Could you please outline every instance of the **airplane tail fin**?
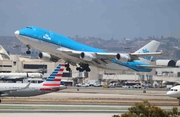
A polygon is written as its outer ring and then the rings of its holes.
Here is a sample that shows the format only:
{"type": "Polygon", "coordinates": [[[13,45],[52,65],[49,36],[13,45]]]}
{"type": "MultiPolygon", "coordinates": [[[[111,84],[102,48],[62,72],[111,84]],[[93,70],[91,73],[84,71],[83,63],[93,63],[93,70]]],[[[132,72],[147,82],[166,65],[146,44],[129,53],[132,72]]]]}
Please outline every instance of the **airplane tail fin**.
{"type": "Polygon", "coordinates": [[[63,73],[64,67],[65,69],[65,64],[59,64],[50,75],[51,76],[47,77],[47,78],[43,83],[42,82],[43,86],[55,87],[57,87],[55,86],[60,87],[60,84],[63,73]]]}
{"type": "MultiPolygon", "coordinates": [[[[141,53],[149,53],[156,52],[160,44],[160,42],[153,40],[147,44],[135,52],[136,53],[140,54],[141,53]]],[[[151,62],[151,61],[153,57],[154,56],[147,56],[143,57],[139,57],[139,60],[137,60],[143,63],[148,64],[151,62]]]]}

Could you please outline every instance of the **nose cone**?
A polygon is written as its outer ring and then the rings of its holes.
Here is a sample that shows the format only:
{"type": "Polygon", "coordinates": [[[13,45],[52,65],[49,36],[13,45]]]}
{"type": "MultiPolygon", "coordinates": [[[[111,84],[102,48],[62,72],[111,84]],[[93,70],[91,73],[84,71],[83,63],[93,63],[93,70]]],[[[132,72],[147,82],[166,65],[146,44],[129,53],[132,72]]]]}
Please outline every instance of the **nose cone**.
{"type": "Polygon", "coordinates": [[[170,96],[171,94],[169,90],[166,94],[166,95],[170,96]]]}
{"type": "Polygon", "coordinates": [[[14,32],[15,35],[19,35],[19,31],[18,30],[14,32]]]}
{"type": "Polygon", "coordinates": [[[169,90],[166,94],[167,96],[175,98],[179,97],[178,93],[170,91],[169,90]]]}

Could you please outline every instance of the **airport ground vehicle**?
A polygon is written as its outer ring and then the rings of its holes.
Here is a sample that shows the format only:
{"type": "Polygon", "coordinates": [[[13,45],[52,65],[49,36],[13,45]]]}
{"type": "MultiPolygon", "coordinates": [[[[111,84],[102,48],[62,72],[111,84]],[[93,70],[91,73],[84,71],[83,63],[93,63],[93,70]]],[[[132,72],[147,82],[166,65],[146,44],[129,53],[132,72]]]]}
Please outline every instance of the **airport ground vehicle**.
{"type": "Polygon", "coordinates": [[[87,83],[80,83],[75,85],[78,87],[89,87],[89,84],[87,83]]]}
{"type": "Polygon", "coordinates": [[[142,88],[142,86],[140,82],[125,82],[123,86],[123,88],[128,88],[126,89],[131,88],[142,88]]]}
{"type": "Polygon", "coordinates": [[[133,86],[133,88],[137,88],[138,89],[142,88],[142,85],[137,84],[133,86]]]}

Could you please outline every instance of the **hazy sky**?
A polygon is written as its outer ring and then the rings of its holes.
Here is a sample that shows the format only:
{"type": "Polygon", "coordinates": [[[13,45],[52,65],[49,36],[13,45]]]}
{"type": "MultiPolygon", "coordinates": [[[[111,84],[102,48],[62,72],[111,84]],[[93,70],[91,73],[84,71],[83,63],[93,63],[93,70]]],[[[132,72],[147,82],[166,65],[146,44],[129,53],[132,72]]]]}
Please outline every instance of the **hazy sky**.
{"type": "Polygon", "coordinates": [[[166,36],[180,37],[180,0],[0,0],[0,35],[14,35],[14,31],[31,25],[36,26],[50,30],[64,35],[74,37],[76,34],[82,37],[86,36],[86,37],[90,36],[99,37],[105,39],[115,38],[116,39],[121,39],[125,37],[131,38],[140,37],[146,38],[151,35],[152,36],[161,36],[168,37],[166,36]]]}

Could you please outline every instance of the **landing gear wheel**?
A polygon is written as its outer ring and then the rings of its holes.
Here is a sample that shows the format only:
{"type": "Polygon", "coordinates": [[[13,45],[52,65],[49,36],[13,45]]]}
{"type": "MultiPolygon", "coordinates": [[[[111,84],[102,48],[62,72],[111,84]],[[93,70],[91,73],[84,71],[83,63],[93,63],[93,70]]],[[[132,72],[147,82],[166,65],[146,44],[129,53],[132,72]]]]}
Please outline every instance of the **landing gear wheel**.
{"type": "Polygon", "coordinates": [[[65,64],[66,70],[67,71],[71,72],[71,68],[69,67],[69,63],[67,64],[65,64]]]}
{"type": "Polygon", "coordinates": [[[86,72],[90,72],[91,70],[92,69],[88,68],[87,67],[86,72]]]}
{"type": "Polygon", "coordinates": [[[26,52],[26,54],[31,54],[30,47],[29,45],[26,45],[28,49],[26,52]]]}
{"type": "Polygon", "coordinates": [[[79,71],[80,69],[80,67],[76,67],[76,70],[79,71]]]}
{"type": "Polygon", "coordinates": [[[65,70],[70,72],[71,70],[71,68],[65,68],[67,69],[65,70]]]}
{"type": "Polygon", "coordinates": [[[0,98],[0,102],[1,104],[1,100],[0,98]]]}
{"type": "Polygon", "coordinates": [[[29,51],[26,51],[26,54],[31,54],[31,51],[27,50],[29,51]]]}
{"type": "Polygon", "coordinates": [[[80,67],[79,72],[83,72],[84,70],[85,69],[81,68],[80,67]]]}

